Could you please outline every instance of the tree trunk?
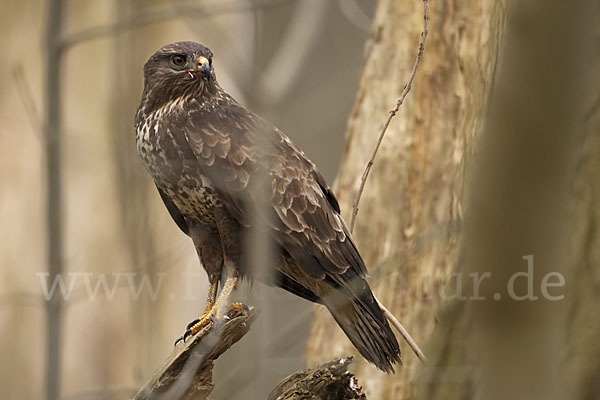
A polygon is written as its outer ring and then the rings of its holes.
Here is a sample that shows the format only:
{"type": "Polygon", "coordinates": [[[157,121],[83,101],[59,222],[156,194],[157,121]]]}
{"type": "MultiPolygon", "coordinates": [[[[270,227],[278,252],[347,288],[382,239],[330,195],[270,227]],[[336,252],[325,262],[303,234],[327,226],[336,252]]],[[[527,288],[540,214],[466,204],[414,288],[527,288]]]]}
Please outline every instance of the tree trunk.
{"type": "MultiPolygon", "coordinates": [[[[468,177],[465,173],[482,123],[496,63],[504,19],[504,2],[500,0],[469,1],[463,2],[432,2],[429,6],[429,32],[422,61],[411,92],[387,131],[362,197],[354,237],[371,273],[370,283],[376,295],[401,321],[421,346],[426,345],[435,325],[436,313],[441,302],[439,292],[456,261],[458,233],[461,222],[463,191],[468,177]]],[[[403,89],[416,55],[423,22],[423,5],[418,1],[380,0],[366,51],[364,69],[356,102],[348,123],[346,153],[335,188],[346,222],[350,221],[352,206],[363,170],[371,155],[381,126],[403,89]]],[[[364,383],[369,399],[401,399],[413,396],[421,364],[403,342],[403,367],[398,368],[394,376],[386,376],[357,356],[355,370],[359,380],[364,383]]],[[[356,352],[325,310],[318,308],[307,350],[308,365],[356,352]]]]}
{"type": "Polygon", "coordinates": [[[478,301],[458,301],[448,304],[436,331],[434,359],[430,382],[419,398],[430,400],[480,398],[493,400],[511,398],[536,399],[590,399],[599,397],[598,374],[600,370],[598,337],[600,326],[592,315],[598,315],[598,266],[599,144],[597,69],[600,64],[598,49],[590,46],[598,41],[599,5],[587,0],[576,0],[567,5],[559,1],[513,2],[507,14],[506,38],[488,125],[482,138],[470,198],[470,205],[458,271],[476,275],[489,274],[489,281],[480,288],[478,301]],[[455,376],[454,382],[447,379],[451,366],[455,376]]]}

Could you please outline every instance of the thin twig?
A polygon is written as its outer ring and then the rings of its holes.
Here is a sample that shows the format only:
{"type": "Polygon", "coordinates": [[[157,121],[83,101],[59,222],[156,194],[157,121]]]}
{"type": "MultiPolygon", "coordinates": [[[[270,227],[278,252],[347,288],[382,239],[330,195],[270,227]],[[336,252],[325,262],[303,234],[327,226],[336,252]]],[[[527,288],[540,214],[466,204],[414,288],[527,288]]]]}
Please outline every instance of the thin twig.
{"type": "Polygon", "coordinates": [[[17,86],[20,97],[26,112],[29,117],[28,119],[32,126],[35,134],[36,134],[38,139],[42,136],[43,127],[39,113],[35,103],[34,97],[26,76],[23,65],[19,64],[14,67],[12,72],[17,86]]]}
{"type": "Polygon", "coordinates": [[[428,16],[428,5],[427,0],[423,0],[424,10],[424,24],[419,45],[417,56],[407,83],[400,97],[397,101],[395,107],[391,110],[379,136],[373,153],[363,173],[359,189],[354,202],[350,226],[350,232],[353,232],[355,221],[359,210],[358,206],[368,177],[378,151],[384,136],[392,119],[396,114],[403,103],[407,95],[410,90],[424,51],[425,40],[428,32],[427,30],[428,16]]]}
{"type": "Polygon", "coordinates": [[[374,296],[378,304],[383,311],[386,317],[392,324],[397,330],[404,339],[415,354],[424,365],[426,362],[426,358],[424,354],[415,341],[408,332],[403,326],[397,318],[389,311],[381,301],[374,296]]]}
{"type": "MultiPolygon", "coordinates": [[[[427,0],[423,0],[424,12],[424,23],[422,31],[417,55],[409,78],[400,97],[397,101],[395,107],[391,110],[379,136],[373,153],[363,173],[359,189],[354,202],[350,226],[350,231],[352,234],[359,208],[359,204],[366,182],[383,139],[393,117],[395,116],[410,90],[424,51],[425,40],[428,32],[427,28],[428,18],[428,5],[427,0]]],[[[384,312],[387,318],[398,331],[419,359],[424,363],[426,362],[426,357],[414,340],[400,322],[385,306],[385,305],[376,298],[380,307],[384,312]]]]}

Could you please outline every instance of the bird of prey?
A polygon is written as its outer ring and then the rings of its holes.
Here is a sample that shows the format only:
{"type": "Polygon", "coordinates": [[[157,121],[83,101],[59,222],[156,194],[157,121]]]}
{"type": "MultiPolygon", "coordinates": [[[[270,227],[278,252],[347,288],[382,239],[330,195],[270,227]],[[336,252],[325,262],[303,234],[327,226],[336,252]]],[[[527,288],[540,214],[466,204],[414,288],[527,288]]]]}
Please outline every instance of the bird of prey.
{"type": "Polygon", "coordinates": [[[212,60],[213,53],[205,46],[192,42],[177,42],[164,46],[152,55],[144,65],[144,89],[135,122],[137,149],[145,167],[152,177],[165,206],[180,229],[192,239],[209,281],[208,298],[204,314],[187,328],[186,334],[194,334],[211,321],[218,318],[240,277],[253,278],[244,256],[244,242],[258,215],[276,249],[275,265],[269,266],[270,277],[266,281],[310,301],[324,305],[363,357],[385,372],[392,373],[394,363],[400,362],[400,348],[366,281],[367,269],[340,214],[339,205],[331,189],[314,164],[281,131],[234,100],[217,82],[212,60]],[[265,196],[257,195],[256,185],[262,187],[265,196]]]}

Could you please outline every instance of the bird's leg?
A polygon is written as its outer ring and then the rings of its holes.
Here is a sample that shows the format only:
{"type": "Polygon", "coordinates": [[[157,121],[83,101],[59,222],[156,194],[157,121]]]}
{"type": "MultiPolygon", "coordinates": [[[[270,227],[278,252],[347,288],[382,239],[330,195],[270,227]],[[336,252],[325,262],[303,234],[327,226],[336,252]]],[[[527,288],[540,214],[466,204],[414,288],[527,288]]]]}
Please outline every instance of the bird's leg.
{"type": "MultiPolygon", "coordinates": [[[[223,281],[222,289],[215,303],[216,317],[221,318],[227,311],[225,307],[229,300],[229,298],[239,279],[242,256],[243,239],[242,234],[243,231],[241,226],[224,207],[215,207],[215,218],[223,250],[223,281]]],[[[233,308],[242,308],[243,306],[240,302],[232,305],[233,308]]]]}
{"type": "MultiPolygon", "coordinates": [[[[224,267],[225,281],[221,291],[215,301],[216,289],[217,285],[213,285],[209,286],[209,294],[205,310],[202,316],[189,324],[184,335],[181,339],[185,341],[187,337],[192,336],[199,332],[204,327],[212,322],[212,318],[214,317],[218,320],[222,319],[222,318],[225,313],[225,307],[231,294],[237,283],[239,276],[238,272],[234,268],[228,267],[227,262],[224,267]]],[[[239,307],[243,309],[244,305],[240,303],[235,303],[232,307],[239,307]]]]}
{"type": "MultiPolygon", "coordinates": [[[[242,245],[241,234],[241,228],[226,210],[218,207],[215,211],[217,226],[220,242],[222,246],[222,259],[221,280],[223,281],[221,291],[215,300],[217,286],[212,284],[213,281],[209,272],[209,279],[211,283],[209,287],[209,294],[204,314],[198,319],[189,324],[183,337],[183,341],[189,336],[195,335],[204,327],[211,322],[213,316],[220,320],[227,311],[225,308],[230,296],[238,281],[239,277],[239,269],[241,258],[241,249],[242,245]]],[[[241,308],[246,308],[242,303],[234,303],[230,309],[241,308]]],[[[217,278],[214,282],[218,282],[217,278]]]]}
{"type": "Polygon", "coordinates": [[[189,336],[194,335],[207,325],[211,323],[211,319],[214,314],[214,306],[216,301],[219,282],[223,265],[223,254],[222,247],[217,230],[207,230],[194,224],[190,228],[190,234],[195,245],[200,260],[207,273],[209,284],[207,298],[205,308],[202,315],[187,325],[184,335],[177,340],[176,345],[180,340],[184,340],[189,336]]]}
{"type": "Polygon", "coordinates": [[[212,280],[209,282],[209,286],[207,298],[205,308],[203,315],[206,314],[214,307],[217,295],[218,285],[218,276],[217,279],[212,280]]]}
{"type": "Polygon", "coordinates": [[[225,273],[227,276],[224,283],[221,291],[214,305],[213,309],[216,314],[217,319],[221,319],[226,311],[225,306],[228,302],[230,296],[238,281],[239,277],[239,273],[233,268],[228,267],[226,261],[225,268],[225,273]]]}

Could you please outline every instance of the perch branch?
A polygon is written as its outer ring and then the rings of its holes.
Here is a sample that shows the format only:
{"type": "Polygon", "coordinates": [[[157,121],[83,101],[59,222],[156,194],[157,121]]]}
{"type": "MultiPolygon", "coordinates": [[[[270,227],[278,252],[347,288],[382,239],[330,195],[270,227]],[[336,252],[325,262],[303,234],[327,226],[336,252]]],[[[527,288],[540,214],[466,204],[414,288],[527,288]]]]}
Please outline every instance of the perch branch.
{"type": "Polygon", "coordinates": [[[274,388],[267,400],[293,400],[310,399],[333,400],[341,399],[354,400],[365,400],[367,399],[355,376],[348,371],[348,366],[352,361],[352,357],[337,359],[330,362],[311,369],[304,370],[293,374],[287,377],[274,388]]]}
{"type": "Polygon", "coordinates": [[[393,117],[395,116],[410,90],[424,51],[425,40],[428,32],[427,28],[428,18],[428,5],[427,0],[423,0],[424,10],[424,23],[419,45],[418,52],[411,73],[402,93],[395,106],[390,112],[379,135],[375,148],[371,157],[365,168],[360,182],[360,186],[354,202],[353,207],[350,225],[350,231],[352,234],[359,207],[359,203],[368,177],[378,151],[382,142],[384,136],[388,128],[393,117]]]}
{"type": "Polygon", "coordinates": [[[214,361],[247,333],[257,316],[257,311],[251,308],[248,312],[237,308],[229,311],[223,323],[206,327],[185,342],[180,341],[162,365],[134,397],[134,400],[181,399],[192,399],[197,400],[206,399],[214,387],[212,376],[214,361]]]}
{"type": "MultiPolygon", "coordinates": [[[[245,310],[236,308],[229,311],[224,323],[206,327],[186,342],[179,342],[161,366],[133,398],[133,400],[157,400],[161,399],[178,400],[206,400],[214,388],[212,377],[214,361],[247,333],[257,316],[256,309],[245,310]]],[[[324,400],[346,399],[366,400],[366,396],[354,375],[348,371],[348,366],[352,361],[352,357],[334,360],[328,363],[292,374],[279,383],[269,395],[268,400],[294,400],[318,398],[324,400]]]]}

